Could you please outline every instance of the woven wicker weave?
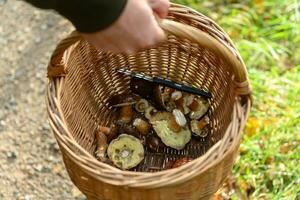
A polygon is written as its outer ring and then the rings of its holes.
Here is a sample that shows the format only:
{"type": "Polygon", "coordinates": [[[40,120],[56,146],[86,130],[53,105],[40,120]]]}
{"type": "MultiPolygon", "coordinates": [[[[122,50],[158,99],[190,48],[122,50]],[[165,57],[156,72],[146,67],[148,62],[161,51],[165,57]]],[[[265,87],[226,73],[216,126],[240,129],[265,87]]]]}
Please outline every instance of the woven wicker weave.
{"type": "Polygon", "coordinates": [[[110,200],[162,200],[167,199],[174,200],[179,199],[184,200],[207,199],[216,192],[230,171],[235,160],[240,142],[241,134],[250,109],[250,89],[245,66],[239,54],[229,38],[219,26],[210,19],[191,9],[177,4],[172,4],[169,14],[168,19],[161,22],[161,26],[168,35],[168,41],[155,48],[140,51],[135,55],[113,55],[95,50],[75,32],[61,42],[53,54],[48,69],[49,80],[47,98],[48,112],[51,126],[61,150],[66,168],[73,182],[89,199],[110,200]],[[209,136],[201,141],[191,141],[184,150],[178,151],[166,147],[154,153],[147,152],[143,164],[131,171],[123,171],[98,161],[94,156],[96,145],[95,134],[98,130],[99,125],[109,125],[112,119],[111,109],[107,104],[107,99],[112,95],[129,90],[129,79],[116,73],[114,69],[125,66],[132,70],[168,78],[180,82],[207,89],[213,94],[212,107],[209,114],[211,121],[209,136]],[[167,161],[179,158],[184,156],[188,156],[196,159],[178,168],[167,170],[162,170],[167,161]]]}

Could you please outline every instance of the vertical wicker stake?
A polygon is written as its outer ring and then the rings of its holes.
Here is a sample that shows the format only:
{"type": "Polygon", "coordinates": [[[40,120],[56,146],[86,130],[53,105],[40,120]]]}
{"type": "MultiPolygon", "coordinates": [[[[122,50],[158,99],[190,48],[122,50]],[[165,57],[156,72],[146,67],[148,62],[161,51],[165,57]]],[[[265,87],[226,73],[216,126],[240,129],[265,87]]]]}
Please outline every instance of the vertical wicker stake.
{"type": "Polygon", "coordinates": [[[178,200],[187,199],[191,200],[208,199],[217,191],[231,170],[237,154],[241,136],[251,106],[250,97],[250,88],[246,69],[241,57],[228,36],[215,22],[203,15],[185,6],[172,4],[167,20],[161,22],[161,26],[168,35],[168,41],[158,47],[141,51],[135,55],[113,55],[95,50],[75,32],[59,44],[51,59],[48,70],[49,80],[47,98],[47,107],[51,126],[61,150],[66,168],[72,181],[89,199],[106,200],[178,200]],[[135,171],[123,171],[96,160],[94,156],[96,145],[94,136],[99,124],[106,126],[110,124],[112,117],[111,111],[106,102],[111,95],[129,90],[129,79],[125,79],[117,73],[115,69],[121,66],[129,66],[130,70],[141,72],[146,74],[164,77],[174,81],[206,89],[213,94],[212,107],[209,114],[210,120],[210,130],[207,137],[201,141],[191,141],[184,150],[178,151],[166,147],[155,152],[148,152],[143,162],[135,171]],[[169,170],[162,170],[169,160],[173,160],[183,155],[198,158],[180,167],[169,170]]]}

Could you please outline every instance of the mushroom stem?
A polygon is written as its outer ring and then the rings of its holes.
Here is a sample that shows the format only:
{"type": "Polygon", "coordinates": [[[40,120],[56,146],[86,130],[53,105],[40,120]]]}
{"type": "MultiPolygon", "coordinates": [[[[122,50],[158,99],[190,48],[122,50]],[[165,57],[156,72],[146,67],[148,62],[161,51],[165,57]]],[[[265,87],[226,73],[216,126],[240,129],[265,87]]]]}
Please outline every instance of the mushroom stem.
{"type": "Polygon", "coordinates": [[[150,124],[144,120],[139,118],[138,118],[134,120],[133,124],[142,135],[147,135],[149,133],[150,129],[150,124]]]}
{"type": "Polygon", "coordinates": [[[107,138],[105,134],[101,132],[97,132],[96,134],[97,144],[97,149],[95,153],[96,157],[101,161],[104,161],[105,159],[106,151],[108,146],[107,142],[107,138]]]}
{"type": "Polygon", "coordinates": [[[178,109],[174,109],[172,113],[175,119],[177,124],[182,127],[184,127],[186,125],[187,121],[183,113],[178,109]]]}
{"type": "Polygon", "coordinates": [[[169,121],[168,120],[168,125],[169,129],[176,133],[180,132],[181,130],[181,126],[177,124],[176,120],[174,116],[173,115],[169,121]]]}
{"type": "Polygon", "coordinates": [[[133,115],[133,111],[132,106],[128,105],[121,107],[120,110],[119,120],[124,123],[129,123],[132,119],[133,115]]]}
{"type": "Polygon", "coordinates": [[[114,124],[109,128],[110,127],[100,126],[99,128],[99,132],[103,133],[103,135],[104,133],[107,139],[107,141],[111,141],[113,139],[117,137],[118,133],[118,129],[114,124]]]}

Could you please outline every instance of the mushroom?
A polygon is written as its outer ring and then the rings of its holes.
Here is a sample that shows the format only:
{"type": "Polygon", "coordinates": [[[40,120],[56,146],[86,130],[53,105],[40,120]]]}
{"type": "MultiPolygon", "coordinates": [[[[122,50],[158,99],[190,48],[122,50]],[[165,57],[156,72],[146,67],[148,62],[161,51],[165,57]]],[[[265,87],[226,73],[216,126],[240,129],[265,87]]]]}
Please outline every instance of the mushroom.
{"type": "Polygon", "coordinates": [[[95,154],[96,158],[100,160],[100,161],[104,161],[105,160],[106,152],[108,146],[107,142],[107,138],[105,134],[101,132],[97,132],[96,135],[97,144],[97,148],[95,154]]]}
{"type": "Polygon", "coordinates": [[[172,168],[176,168],[181,166],[193,160],[193,159],[185,157],[180,159],[179,159],[175,161],[175,162],[172,166],[172,168]]]}
{"type": "Polygon", "coordinates": [[[127,106],[122,106],[120,109],[119,114],[118,123],[127,123],[131,122],[131,121],[133,117],[133,110],[131,105],[125,105],[127,106]]]}
{"type": "Polygon", "coordinates": [[[157,113],[157,111],[153,106],[149,106],[145,111],[145,118],[149,120],[150,120],[155,113],[157,113]]]}
{"type": "Polygon", "coordinates": [[[140,79],[133,77],[130,82],[130,87],[131,91],[147,99],[151,98],[151,97],[153,93],[154,84],[150,82],[140,79]]]}
{"type": "Polygon", "coordinates": [[[164,147],[165,145],[163,144],[161,140],[156,134],[153,134],[151,135],[146,138],[146,142],[147,146],[150,150],[155,151],[160,147],[164,147]]]}
{"type": "Polygon", "coordinates": [[[137,111],[141,113],[144,113],[147,108],[149,107],[149,103],[148,102],[146,99],[140,99],[135,105],[136,112],[137,111]]]}
{"type": "Polygon", "coordinates": [[[143,146],[140,141],[140,140],[130,135],[125,134],[121,134],[118,138],[114,139],[109,145],[107,151],[108,157],[111,159],[115,166],[122,169],[130,169],[137,166],[144,158],[144,150],[143,146]]]}
{"type": "Polygon", "coordinates": [[[132,125],[134,124],[128,123],[123,123],[117,122],[118,129],[120,133],[125,133],[129,135],[136,136],[134,137],[139,137],[139,131],[132,125]]]}
{"type": "Polygon", "coordinates": [[[182,99],[182,95],[183,96],[181,91],[174,91],[171,95],[171,99],[174,101],[176,101],[180,99],[181,97],[182,99]]]}
{"type": "Polygon", "coordinates": [[[178,125],[181,125],[179,126],[184,127],[187,123],[187,121],[183,113],[178,109],[174,109],[172,113],[178,125]]]}
{"type": "Polygon", "coordinates": [[[190,106],[189,106],[192,111],[191,111],[189,115],[190,119],[194,119],[198,120],[199,119],[208,111],[209,107],[209,102],[206,100],[202,98],[198,97],[199,98],[194,98],[194,99],[190,106]]]}
{"type": "Polygon", "coordinates": [[[208,132],[205,128],[209,123],[209,119],[206,115],[205,117],[198,121],[199,120],[192,120],[190,126],[191,124],[191,130],[196,136],[205,137],[207,136],[208,132]]]}
{"type": "Polygon", "coordinates": [[[133,105],[141,99],[140,96],[137,95],[132,93],[125,93],[121,94],[115,95],[109,98],[108,102],[110,106],[115,107],[121,107],[126,106],[133,105]]]}
{"type": "Polygon", "coordinates": [[[118,129],[116,125],[114,124],[113,123],[109,129],[109,127],[101,126],[99,128],[99,132],[103,133],[106,137],[108,142],[109,142],[113,139],[115,139],[118,135],[118,129]]]}
{"type": "Polygon", "coordinates": [[[159,85],[158,85],[154,87],[154,101],[157,106],[160,110],[166,109],[166,103],[170,101],[171,99],[171,95],[174,90],[174,89],[166,87],[159,85]]]}
{"type": "Polygon", "coordinates": [[[137,128],[136,129],[140,132],[139,133],[143,135],[147,135],[149,133],[150,129],[151,128],[149,123],[146,121],[140,118],[136,118],[133,122],[133,126],[137,128]]]}
{"type": "Polygon", "coordinates": [[[171,129],[169,125],[172,118],[172,114],[167,112],[159,112],[154,115],[150,121],[150,122],[153,126],[154,131],[155,131],[165,145],[173,148],[179,150],[183,149],[188,142],[190,141],[191,137],[191,133],[187,126],[181,127],[181,130],[177,133],[171,129]]]}
{"type": "Polygon", "coordinates": [[[172,116],[168,122],[168,126],[170,129],[171,130],[176,133],[180,132],[181,131],[181,127],[176,121],[176,120],[175,116],[172,116]]]}
{"type": "Polygon", "coordinates": [[[188,94],[184,94],[183,96],[175,101],[176,105],[177,108],[183,112],[184,115],[185,113],[185,115],[189,113],[191,111],[188,105],[190,104],[191,98],[193,95],[188,94]]]}

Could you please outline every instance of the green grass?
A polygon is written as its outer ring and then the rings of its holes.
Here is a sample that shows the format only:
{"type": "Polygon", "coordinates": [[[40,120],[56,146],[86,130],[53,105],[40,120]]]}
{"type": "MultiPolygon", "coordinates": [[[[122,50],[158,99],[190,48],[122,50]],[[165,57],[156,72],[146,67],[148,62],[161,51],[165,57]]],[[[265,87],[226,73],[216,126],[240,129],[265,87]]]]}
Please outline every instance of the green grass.
{"type": "MultiPolygon", "coordinates": [[[[249,199],[294,200],[300,191],[300,0],[222,0],[205,1],[201,0],[176,0],[175,2],[187,5],[201,12],[215,20],[231,37],[239,50],[247,66],[253,91],[254,105],[246,128],[241,146],[241,154],[234,168],[234,173],[238,186],[245,195],[248,191],[249,199]]],[[[235,193],[231,199],[239,199],[235,193]]]]}

